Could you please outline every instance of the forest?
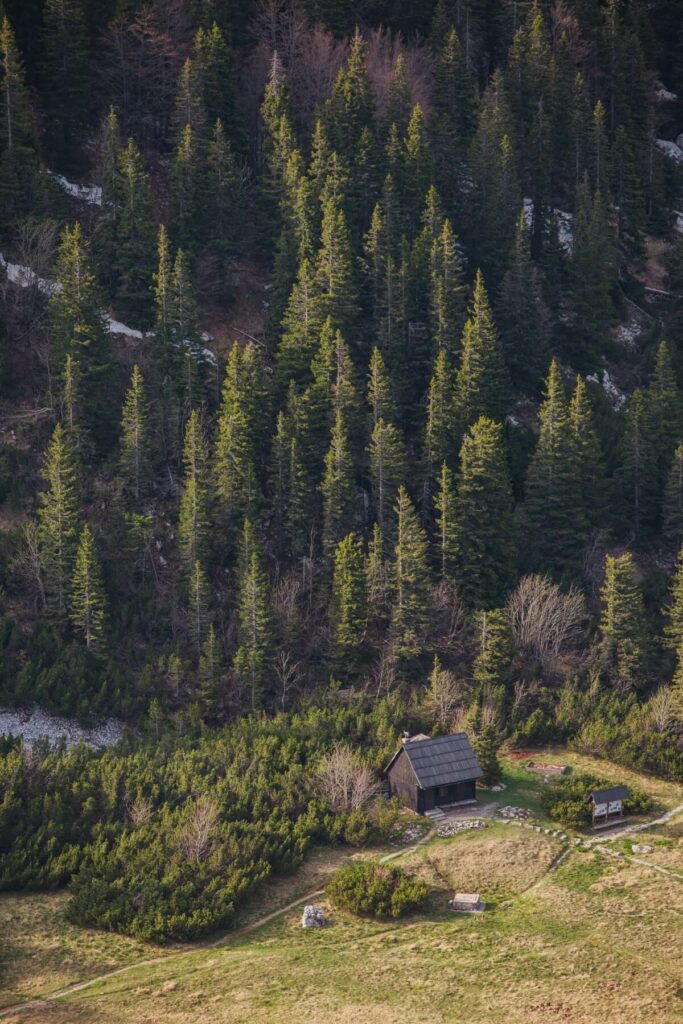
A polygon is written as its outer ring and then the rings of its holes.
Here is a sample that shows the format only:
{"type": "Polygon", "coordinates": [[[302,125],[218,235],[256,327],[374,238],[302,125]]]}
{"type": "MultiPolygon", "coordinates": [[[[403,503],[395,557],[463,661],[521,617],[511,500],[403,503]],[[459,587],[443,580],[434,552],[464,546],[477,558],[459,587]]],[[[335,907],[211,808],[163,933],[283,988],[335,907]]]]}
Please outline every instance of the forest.
{"type": "Polygon", "coordinates": [[[296,865],[313,839],[362,840],[371,824],[358,806],[336,815],[313,785],[316,761],[348,741],[379,771],[407,724],[432,732],[466,729],[489,766],[502,743],[524,749],[550,742],[683,781],[683,254],[683,148],[683,3],[672,0],[101,0],[0,0],[0,705],[41,708],[88,723],[112,715],[129,727],[116,751],[25,749],[10,737],[0,757],[0,886],[73,886],[73,918],[160,940],[198,935],[229,921],[242,894],[269,873],[296,865]]]}

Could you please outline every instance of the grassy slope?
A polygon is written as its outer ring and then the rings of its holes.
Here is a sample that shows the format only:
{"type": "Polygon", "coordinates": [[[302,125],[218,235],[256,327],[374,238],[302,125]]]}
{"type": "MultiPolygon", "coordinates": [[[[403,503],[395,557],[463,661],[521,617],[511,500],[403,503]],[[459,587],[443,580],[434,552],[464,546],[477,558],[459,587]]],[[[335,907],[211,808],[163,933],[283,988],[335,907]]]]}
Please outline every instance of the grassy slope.
{"type": "MultiPolygon", "coordinates": [[[[683,889],[681,883],[634,865],[575,851],[555,874],[544,874],[560,847],[555,839],[505,825],[429,843],[402,862],[427,880],[434,890],[431,908],[424,917],[403,923],[379,924],[340,918],[324,933],[302,933],[297,911],[222,948],[189,952],[160,965],[139,968],[16,1019],[30,1022],[143,1024],[271,1022],[295,1019],[316,1024],[370,1020],[380,1023],[406,1020],[436,1024],[457,1018],[483,1024],[567,1020],[589,1024],[611,1024],[638,1018],[666,1023],[683,1018],[683,971],[672,951],[683,948],[683,889]],[[492,908],[483,918],[455,917],[444,908],[451,889],[480,890],[492,908]]],[[[0,898],[0,927],[7,944],[2,959],[2,1005],[55,989],[122,964],[158,954],[158,950],[121,937],[69,928],[63,922],[63,894],[34,896],[7,896],[0,898]]],[[[321,886],[349,851],[316,850],[296,874],[270,883],[242,909],[242,925],[321,886]]],[[[608,778],[631,780],[649,790],[661,809],[683,802],[682,788],[571,755],[547,751],[537,759],[578,762],[608,778]]],[[[526,773],[520,763],[506,762],[506,790],[493,798],[536,808],[543,781],[526,773]]],[[[660,843],[650,857],[655,862],[678,867],[683,849],[683,820],[656,829],[660,843]]]]}

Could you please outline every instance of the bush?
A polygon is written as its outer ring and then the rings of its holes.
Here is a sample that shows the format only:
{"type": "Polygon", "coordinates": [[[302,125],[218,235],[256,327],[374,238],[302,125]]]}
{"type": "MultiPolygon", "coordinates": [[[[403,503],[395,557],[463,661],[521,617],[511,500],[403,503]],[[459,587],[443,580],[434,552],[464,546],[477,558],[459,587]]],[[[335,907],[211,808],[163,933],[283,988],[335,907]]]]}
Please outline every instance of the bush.
{"type": "MultiPolygon", "coordinates": [[[[590,824],[592,811],[589,796],[593,790],[610,787],[612,783],[596,776],[588,774],[566,776],[548,785],[542,796],[542,805],[550,818],[568,828],[581,828],[590,824]]],[[[649,808],[651,801],[647,794],[641,790],[631,788],[631,795],[624,803],[624,810],[628,813],[642,813],[649,808]]]]}
{"type": "Polygon", "coordinates": [[[410,877],[400,868],[382,865],[377,862],[364,861],[348,865],[336,873],[326,889],[327,896],[336,907],[356,914],[379,918],[397,918],[417,909],[423,905],[428,895],[427,886],[421,881],[410,877]]]}

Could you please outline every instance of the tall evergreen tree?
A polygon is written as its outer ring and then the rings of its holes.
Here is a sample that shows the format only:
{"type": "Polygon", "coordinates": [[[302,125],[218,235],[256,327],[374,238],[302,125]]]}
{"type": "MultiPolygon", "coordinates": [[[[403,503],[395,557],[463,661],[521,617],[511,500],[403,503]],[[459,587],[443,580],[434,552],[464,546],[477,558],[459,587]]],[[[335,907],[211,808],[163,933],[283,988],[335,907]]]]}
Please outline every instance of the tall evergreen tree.
{"type": "Polygon", "coordinates": [[[130,385],[125,397],[121,417],[121,436],[119,460],[126,487],[137,503],[148,486],[149,460],[149,442],[148,409],[143,378],[137,363],[133,368],[130,385]]]}
{"type": "Polygon", "coordinates": [[[409,658],[419,654],[424,648],[430,613],[431,599],[429,574],[427,560],[428,544],[426,536],[420,525],[413,505],[405,488],[400,486],[396,505],[397,537],[394,555],[392,598],[391,633],[395,654],[400,658],[409,658]]]}
{"type": "Polygon", "coordinates": [[[581,376],[577,375],[575,388],[570,404],[569,416],[573,440],[577,477],[579,485],[582,521],[589,527],[597,527],[604,519],[606,504],[606,473],[600,441],[595,428],[592,407],[585,382],[581,376]]]}
{"type": "Polygon", "coordinates": [[[427,397],[427,416],[425,440],[425,470],[430,481],[435,477],[439,466],[444,462],[450,464],[454,459],[456,440],[456,416],[454,406],[454,375],[446,350],[441,350],[437,355],[427,397]]]}
{"type": "Polygon", "coordinates": [[[548,348],[544,335],[538,290],[536,286],[527,229],[524,214],[520,212],[514,244],[508,268],[502,282],[496,307],[503,348],[511,379],[516,387],[533,394],[537,392],[547,372],[549,360],[548,348]]]}
{"type": "Polygon", "coordinates": [[[119,195],[114,256],[114,269],[117,280],[117,304],[125,314],[144,326],[149,326],[153,309],[152,298],[149,285],[155,268],[155,230],[152,198],[149,180],[139,150],[131,138],[120,154],[118,165],[118,191],[119,195]]]}
{"type": "Polygon", "coordinates": [[[253,514],[260,500],[260,489],[256,475],[255,460],[256,417],[259,413],[260,388],[260,370],[254,375],[249,372],[247,352],[235,344],[230,354],[222,391],[214,458],[215,493],[220,516],[229,531],[234,530],[244,518],[253,514]]]}
{"type": "Polygon", "coordinates": [[[477,607],[491,608],[500,606],[514,580],[516,557],[514,534],[512,490],[501,425],[482,417],[469,430],[463,442],[460,459],[460,474],[457,482],[455,508],[457,527],[457,573],[460,592],[467,601],[477,607]]]}
{"type": "Polygon", "coordinates": [[[514,652],[514,648],[509,621],[505,609],[495,608],[482,611],[476,616],[475,627],[476,654],[473,666],[473,677],[476,682],[484,686],[493,687],[504,685],[509,681],[514,652]]]}
{"type": "Polygon", "coordinates": [[[581,367],[593,368],[599,364],[603,344],[613,317],[612,290],[616,282],[616,264],[614,246],[614,232],[607,200],[600,191],[591,194],[586,175],[577,190],[576,209],[573,224],[573,242],[570,266],[571,299],[574,314],[573,333],[576,360],[581,367]]]}
{"type": "Polygon", "coordinates": [[[506,408],[508,388],[507,376],[499,338],[495,326],[482,275],[479,271],[476,277],[470,314],[464,329],[461,345],[462,354],[455,387],[455,413],[460,430],[464,430],[482,415],[501,420],[506,408]]]}
{"type": "Polygon", "coordinates": [[[45,454],[41,474],[44,488],[40,495],[40,507],[38,513],[38,532],[41,550],[41,558],[45,579],[45,592],[49,607],[55,615],[62,617],[66,612],[69,586],[74,555],[78,511],[76,477],[73,455],[61,425],[57,424],[45,454]]]}
{"type": "Polygon", "coordinates": [[[546,385],[546,396],[539,413],[540,426],[537,446],[528,471],[525,508],[526,520],[534,539],[535,554],[539,565],[561,572],[577,562],[585,529],[581,505],[581,481],[577,472],[575,453],[565,392],[557,364],[553,359],[546,385]]]}
{"type": "Polygon", "coordinates": [[[456,577],[457,563],[459,549],[458,538],[457,501],[454,474],[444,461],[439,475],[438,488],[435,499],[438,557],[440,574],[442,581],[454,581],[456,577]]]}
{"type": "Polygon", "coordinates": [[[363,639],[367,620],[367,602],[363,547],[361,541],[355,534],[351,533],[341,540],[337,546],[335,556],[330,617],[334,628],[335,644],[338,652],[347,657],[355,652],[363,639]]]}
{"type": "Polygon", "coordinates": [[[671,599],[665,611],[664,644],[673,650],[679,651],[683,642],[683,546],[679,549],[677,562],[671,583],[671,599]]]}
{"type": "Polygon", "coordinates": [[[186,124],[182,129],[174,157],[172,169],[172,232],[177,245],[193,257],[197,252],[200,241],[201,211],[200,197],[201,185],[201,162],[196,139],[191,124],[186,124]]]}
{"type": "Polygon", "coordinates": [[[351,242],[344,213],[330,199],[324,209],[321,233],[321,245],[315,263],[315,281],[318,292],[319,319],[331,318],[333,323],[347,339],[354,339],[359,311],[351,242]]]}
{"type": "Polygon", "coordinates": [[[670,349],[666,341],[662,340],[657,349],[654,372],[647,390],[647,411],[649,422],[649,432],[652,440],[653,452],[657,462],[657,474],[660,493],[665,484],[675,449],[683,438],[683,405],[672,362],[670,349]]]}
{"type": "Polygon", "coordinates": [[[272,629],[267,576],[265,571],[259,542],[250,523],[246,523],[244,529],[238,583],[238,636],[239,644],[233,663],[233,670],[240,684],[246,688],[250,710],[256,710],[262,705],[272,654],[272,629]]]}
{"type": "Polygon", "coordinates": [[[464,283],[462,261],[458,250],[457,241],[450,222],[447,218],[439,235],[434,241],[431,254],[431,328],[435,346],[439,350],[444,349],[452,357],[457,356],[466,310],[466,288],[464,283]]]}
{"type": "Polygon", "coordinates": [[[221,120],[216,120],[207,153],[207,176],[205,220],[207,241],[218,259],[221,276],[225,278],[230,265],[239,255],[246,224],[245,212],[246,204],[245,172],[238,162],[226,134],[221,120]]]}
{"type": "Polygon", "coordinates": [[[683,541],[683,444],[679,444],[675,450],[664,492],[662,507],[662,525],[663,533],[667,540],[678,545],[683,541]]]}
{"type": "Polygon", "coordinates": [[[374,512],[384,540],[387,546],[394,540],[395,526],[393,515],[398,489],[405,479],[406,469],[406,456],[404,443],[396,427],[380,418],[373,429],[368,452],[374,512]]]}
{"type": "Polygon", "coordinates": [[[73,576],[71,586],[69,615],[73,626],[84,642],[88,650],[95,652],[102,648],[104,641],[105,600],[99,564],[97,559],[93,537],[89,528],[86,524],[81,532],[75,557],[73,576]]]}
{"type": "Polygon", "coordinates": [[[89,51],[83,0],[46,0],[43,13],[43,50],[44,94],[47,108],[50,139],[62,157],[74,158],[73,148],[82,136],[87,125],[88,81],[88,55],[89,51]]]}
{"type": "Polygon", "coordinates": [[[393,397],[391,381],[379,348],[374,347],[372,351],[369,366],[367,396],[370,413],[370,422],[373,429],[379,421],[383,420],[387,423],[392,423],[396,420],[397,414],[396,404],[393,397]]]}
{"type": "Polygon", "coordinates": [[[626,424],[622,442],[621,461],[619,475],[623,507],[622,518],[638,540],[652,532],[656,524],[658,509],[658,468],[656,454],[652,441],[646,397],[640,389],[636,389],[631,396],[626,413],[626,424]]]}
{"type": "Polygon", "coordinates": [[[180,502],[178,529],[178,546],[182,561],[189,571],[197,561],[202,561],[206,553],[208,530],[207,446],[199,414],[195,408],[191,413],[186,425],[183,453],[184,477],[184,487],[180,502]]]}
{"type": "Polygon", "coordinates": [[[329,448],[325,457],[325,470],[321,489],[323,501],[323,548],[328,558],[332,558],[337,545],[353,526],[356,494],[352,459],[348,434],[344,417],[341,411],[338,411],[331,432],[329,448]]]}
{"type": "Polygon", "coordinates": [[[210,590],[206,574],[200,562],[196,560],[192,566],[187,578],[187,605],[188,627],[190,639],[198,657],[200,657],[207,633],[209,621],[210,590]]]}
{"type": "Polygon", "coordinates": [[[29,95],[26,85],[23,64],[9,20],[5,16],[0,23],[0,196],[7,213],[0,214],[0,222],[4,223],[28,209],[37,162],[35,136],[29,95]]]}
{"type": "Polygon", "coordinates": [[[642,682],[646,650],[645,629],[645,611],[642,597],[635,578],[635,567],[631,553],[627,552],[620,556],[606,556],[605,577],[601,593],[602,611],[600,623],[601,643],[600,650],[603,663],[608,674],[620,689],[630,688],[642,682]]]}

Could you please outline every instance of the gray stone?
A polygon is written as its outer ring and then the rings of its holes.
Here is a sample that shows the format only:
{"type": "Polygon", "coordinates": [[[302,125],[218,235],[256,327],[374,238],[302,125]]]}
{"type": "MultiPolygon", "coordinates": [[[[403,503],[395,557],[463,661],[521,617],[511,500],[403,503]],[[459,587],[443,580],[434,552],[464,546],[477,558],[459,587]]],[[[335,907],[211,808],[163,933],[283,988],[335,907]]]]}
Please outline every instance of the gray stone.
{"type": "Polygon", "coordinates": [[[643,844],[633,844],[632,849],[634,854],[647,854],[652,852],[653,848],[651,845],[643,844]]]}
{"type": "Polygon", "coordinates": [[[314,905],[305,905],[302,917],[302,928],[319,928],[325,926],[325,914],[321,907],[314,905]]]}

